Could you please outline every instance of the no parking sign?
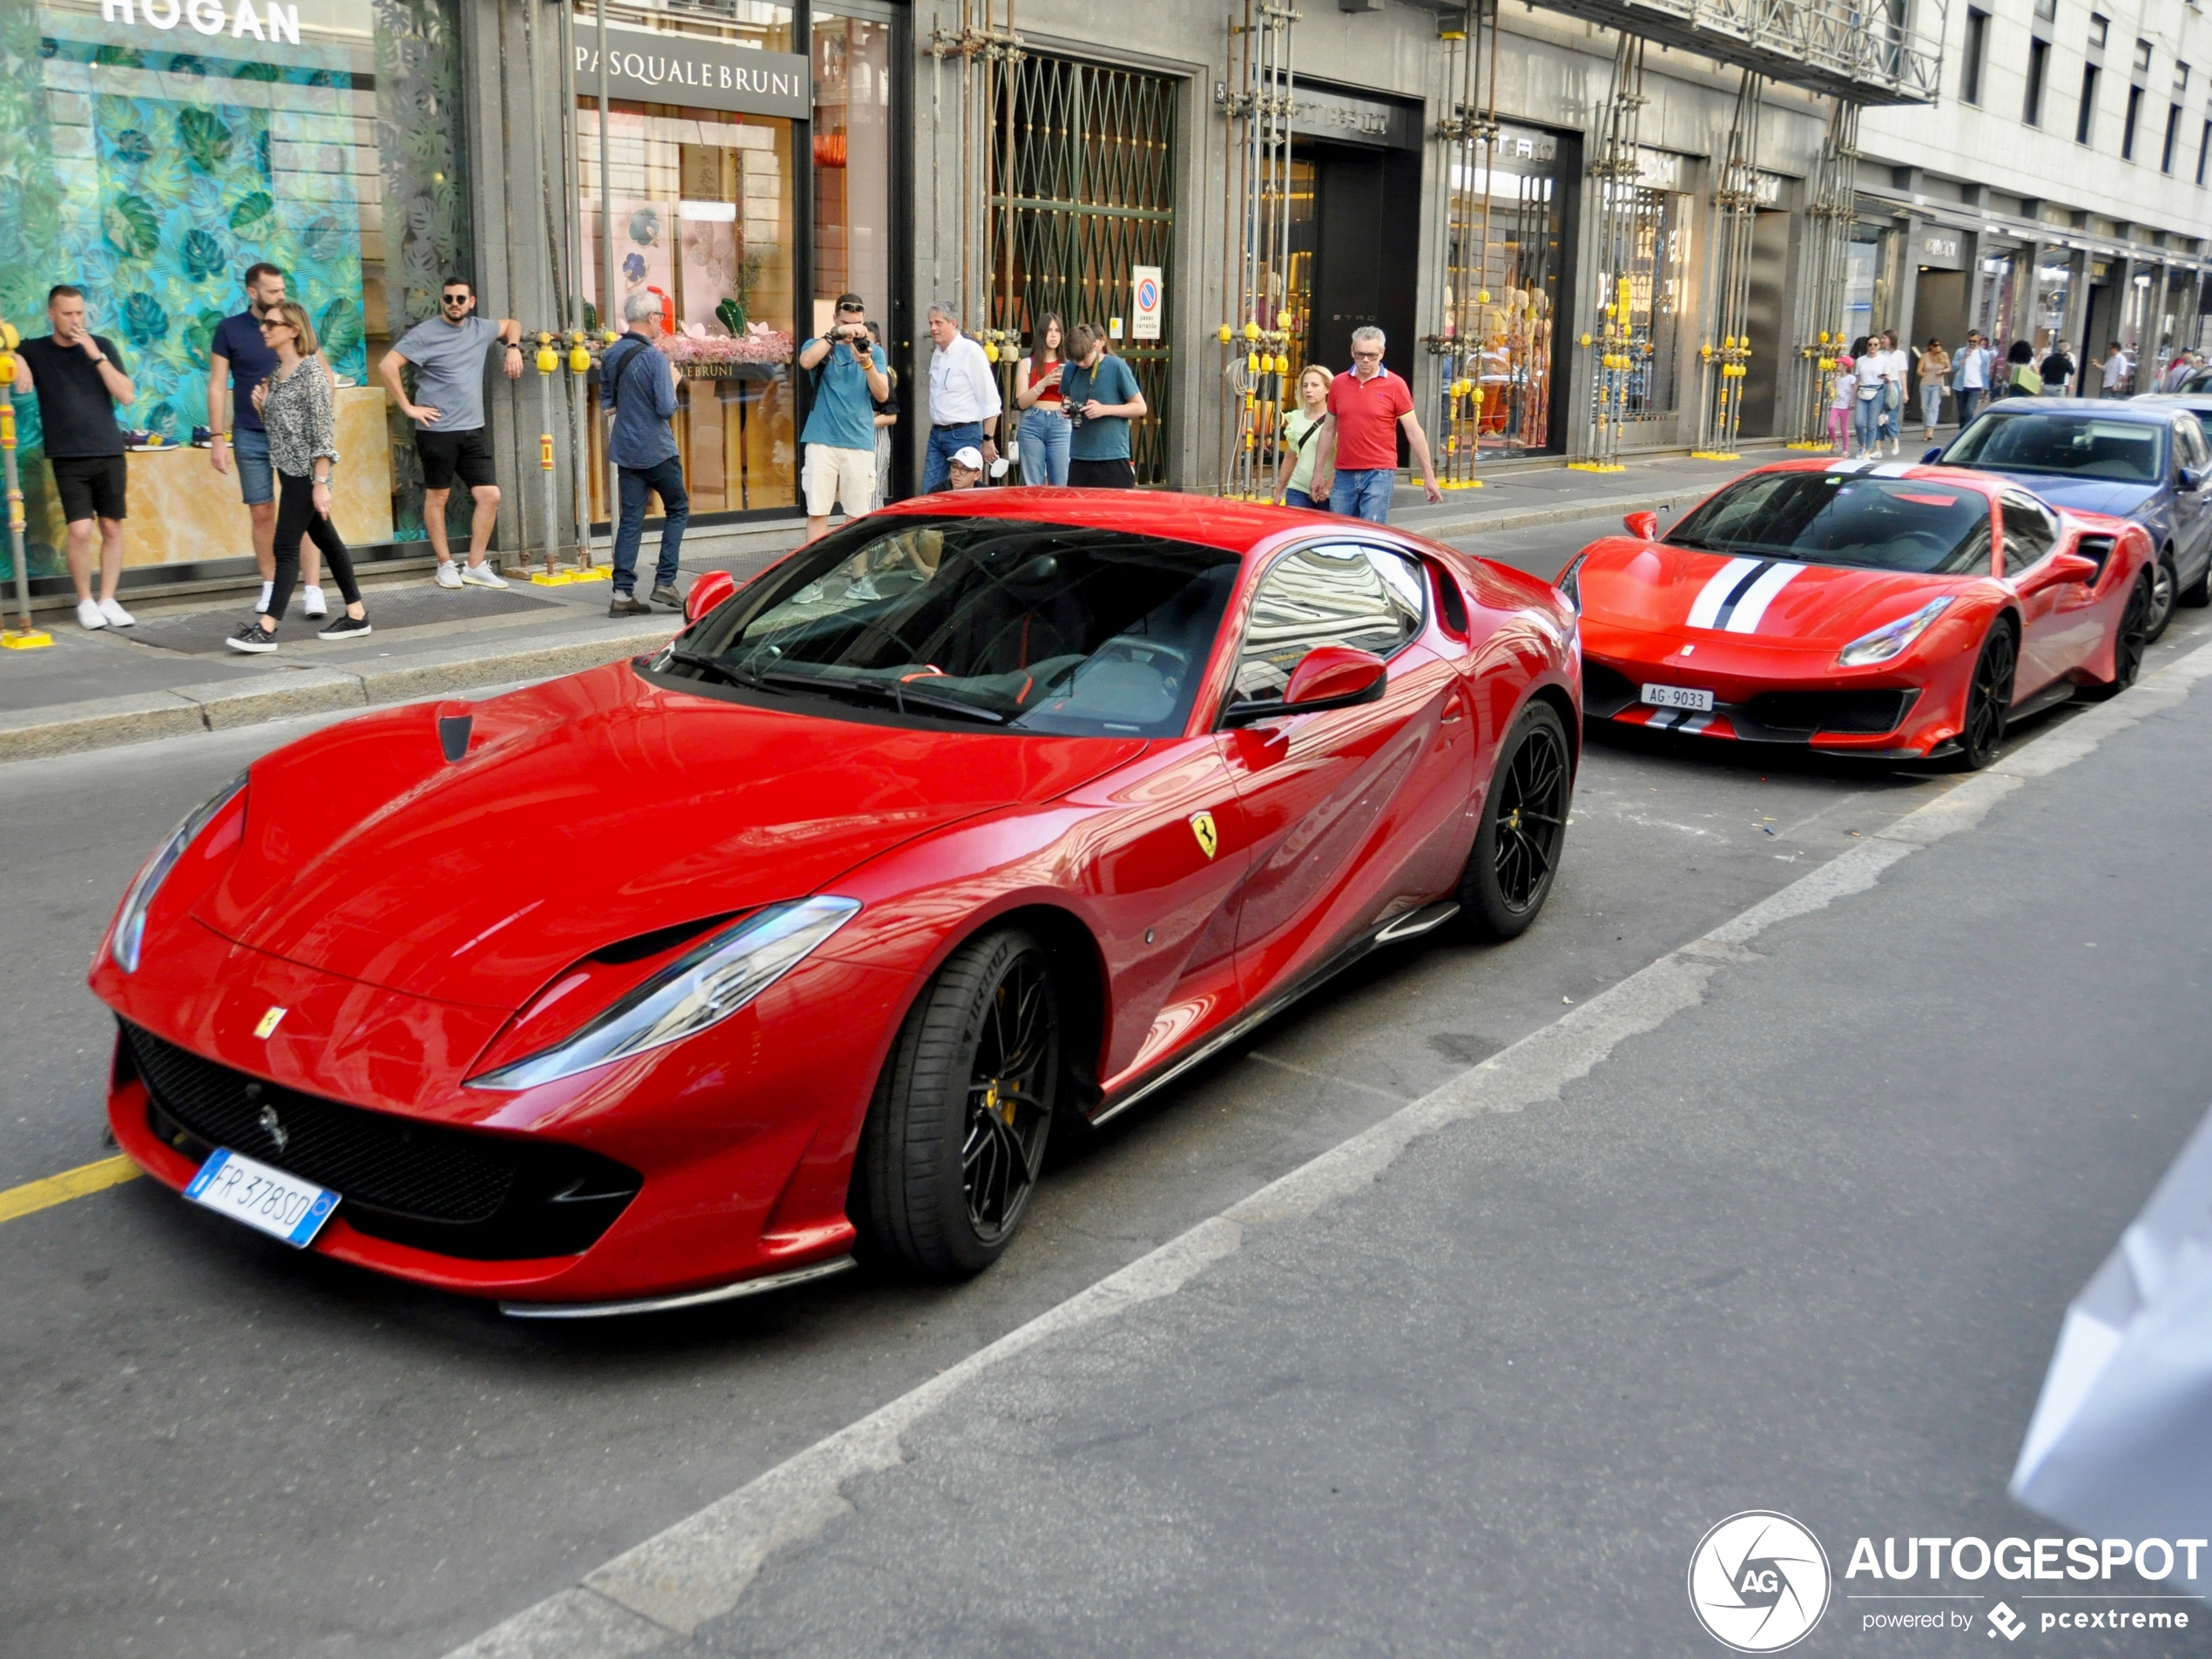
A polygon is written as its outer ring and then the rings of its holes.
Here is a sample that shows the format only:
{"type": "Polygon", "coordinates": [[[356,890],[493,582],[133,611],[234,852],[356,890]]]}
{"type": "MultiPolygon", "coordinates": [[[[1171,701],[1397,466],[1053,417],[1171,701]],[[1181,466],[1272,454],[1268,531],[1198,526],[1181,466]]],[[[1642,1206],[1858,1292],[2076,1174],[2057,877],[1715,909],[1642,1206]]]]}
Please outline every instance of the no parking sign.
{"type": "Polygon", "coordinates": [[[1162,267],[1134,265],[1131,268],[1131,289],[1133,299],[1133,314],[1130,337],[1135,341],[1157,340],[1161,337],[1161,313],[1163,302],[1162,267]]]}

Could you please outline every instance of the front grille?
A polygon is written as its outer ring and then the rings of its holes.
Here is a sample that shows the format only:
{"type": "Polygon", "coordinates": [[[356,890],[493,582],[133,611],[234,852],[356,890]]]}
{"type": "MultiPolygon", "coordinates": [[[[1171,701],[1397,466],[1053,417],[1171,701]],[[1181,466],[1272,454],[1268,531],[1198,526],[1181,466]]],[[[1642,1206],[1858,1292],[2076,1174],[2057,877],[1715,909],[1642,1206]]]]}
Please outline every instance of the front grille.
{"type": "Polygon", "coordinates": [[[523,1143],[405,1119],[309,1096],[202,1058],[124,1022],[118,1078],[129,1064],[147,1084],[152,1129],[162,1139],[196,1157],[224,1146],[338,1191],[348,1224],[373,1236],[471,1259],[516,1259],[581,1252],[603,1234],[642,1184],[637,1172],[596,1154],[555,1143],[523,1143]]]}
{"type": "Polygon", "coordinates": [[[1744,709],[1751,724],[1777,732],[1809,734],[1818,732],[1872,735],[1892,731],[1900,725],[1919,694],[1917,688],[1827,692],[1769,692],[1754,697],[1744,709]]]}

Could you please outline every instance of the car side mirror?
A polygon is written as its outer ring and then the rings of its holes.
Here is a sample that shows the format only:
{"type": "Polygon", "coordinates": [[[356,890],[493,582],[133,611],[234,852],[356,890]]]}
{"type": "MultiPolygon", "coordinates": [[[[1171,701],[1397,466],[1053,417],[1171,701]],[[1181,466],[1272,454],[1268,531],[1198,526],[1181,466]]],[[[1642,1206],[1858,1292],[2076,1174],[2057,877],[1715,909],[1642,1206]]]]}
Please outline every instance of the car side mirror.
{"type": "Polygon", "coordinates": [[[2064,583],[2092,583],[2097,579],[2101,570],[2095,561],[2074,553],[2060,552],[2053,555],[2020,585],[2024,594],[2037,593],[2064,583]]]}
{"type": "Polygon", "coordinates": [[[1649,541],[1657,539],[1659,531],[1656,512],[1649,510],[1641,510],[1625,513],[1622,521],[1625,529],[1629,535],[1640,540],[1649,541]]]}
{"type": "Polygon", "coordinates": [[[1943,454],[1943,446],[1935,446],[1925,450],[1921,457],[1921,464],[1934,464],[1939,462],[1943,454]]]}
{"type": "Polygon", "coordinates": [[[2185,491],[2194,492],[2202,489],[2205,482],[2205,471],[2198,469],[2184,466],[2178,470],[2177,480],[2179,488],[2185,491]]]}
{"type": "Polygon", "coordinates": [[[1372,653],[1341,644],[1314,647],[1297,664],[1280,702],[1244,704],[1230,708],[1224,716],[1224,724],[1235,727],[1275,717],[1318,711],[1377,701],[1385,694],[1388,666],[1372,653]]]}
{"type": "Polygon", "coordinates": [[[687,624],[696,623],[734,594],[737,585],[733,576],[725,571],[711,571],[695,580],[685,597],[685,611],[687,624]]]}

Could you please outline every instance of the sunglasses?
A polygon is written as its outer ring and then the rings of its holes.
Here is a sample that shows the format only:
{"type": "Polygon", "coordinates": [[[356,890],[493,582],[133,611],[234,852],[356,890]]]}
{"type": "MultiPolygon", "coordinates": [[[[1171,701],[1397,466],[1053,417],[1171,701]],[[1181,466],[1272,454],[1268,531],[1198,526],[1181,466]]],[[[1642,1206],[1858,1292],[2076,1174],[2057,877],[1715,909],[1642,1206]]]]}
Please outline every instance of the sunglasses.
{"type": "Polygon", "coordinates": [[[293,326],[280,319],[262,319],[260,324],[260,329],[265,332],[273,329],[290,330],[293,326]]]}
{"type": "Polygon", "coordinates": [[[464,294],[448,294],[442,296],[442,305],[448,307],[465,307],[469,301],[470,296],[464,294]]]}

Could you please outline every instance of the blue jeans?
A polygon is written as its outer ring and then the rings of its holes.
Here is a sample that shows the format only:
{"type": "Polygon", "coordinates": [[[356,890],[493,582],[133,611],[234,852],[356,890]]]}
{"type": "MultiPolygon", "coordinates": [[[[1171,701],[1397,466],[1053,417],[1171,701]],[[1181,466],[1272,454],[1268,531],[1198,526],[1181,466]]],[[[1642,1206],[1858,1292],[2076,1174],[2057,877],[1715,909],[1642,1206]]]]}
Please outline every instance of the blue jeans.
{"type": "Polygon", "coordinates": [[[1878,394],[1876,397],[1858,399],[1853,413],[1853,430],[1856,447],[1862,452],[1871,451],[1878,438],[1880,415],[1878,394]]]}
{"type": "Polygon", "coordinates": [[[275,499],[274,476],[266,431],[240,428],[233,430],[231,442],[232,455],[241,489],[242,500],[248,505],[269,503],[275,499]]]}
{"type": "Polygon", "coordinates": [[[1984,388],[1955,388],[1954,390],[1958,411],[1959,423],[1961,428],[1971,423],[1985,395],[1984,388]]]}
{"type": "Polygon", "coordinates": [[[1023,414],[1018,430],[1022,474],[1025,485],[1067,485],[1072,427],[1067,417],[1040,404],[1023,414]]]}
{"type": "Polygon", "coordinates": [[[1892,394],[1892,384],[1885,382],[1882,391],[1874,401],[1878,407],[1877,436],[1883,439],[1896,440],[1899,435],[1899,418],[1901,408],[1891,408],[1889,400],[1892,394]]]}
{"type": "Polygon", "coordinates": [[[615,540],[612,585],[617,593],[632,593],[648,494],[658,495],[664,512],[654,587],[671,586],[677,578],[681,543],[688,520],[688,502],[679,458],[673,456],[646,469],[618,468],[620,516],[615,540]]]}
{"type": "Polygon", "coordinates": [[[926,452],[922,491],[926,494],[943,489],[948,480],[950,457],[960,448],[971,446],[981,449],[983,434],[981,421],[932,426],[926,452]]]}
{"type": "Polygon", "coordinates": [[[1356,517],[1374,523],[1387,523],[1389,507],[1396,483],[1395,469],[1339,469],[1335,474],[1330,498],[1330,510],[1339,516],[1356,517]]]}
{"type": "Polygon", "coordinates": [[[1285,504],[1291,507],[1310,509],[1317,508],[1314,500],[1307,491],[1293,488],[1285,489],[1285,504]]]}

